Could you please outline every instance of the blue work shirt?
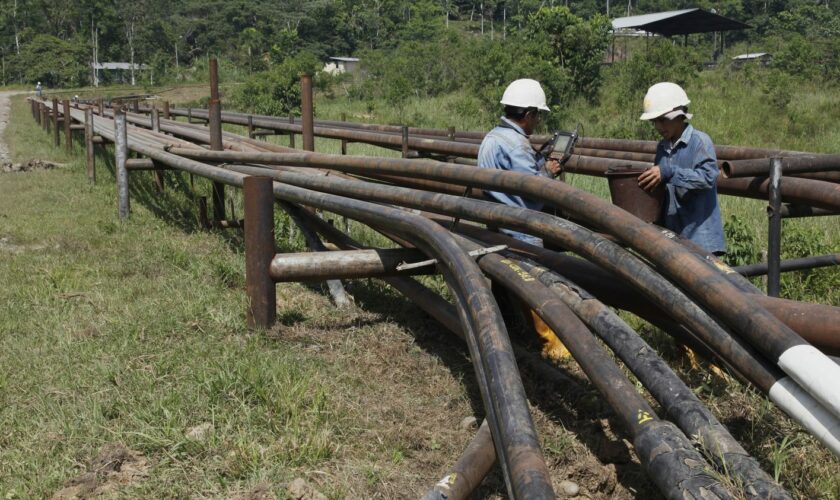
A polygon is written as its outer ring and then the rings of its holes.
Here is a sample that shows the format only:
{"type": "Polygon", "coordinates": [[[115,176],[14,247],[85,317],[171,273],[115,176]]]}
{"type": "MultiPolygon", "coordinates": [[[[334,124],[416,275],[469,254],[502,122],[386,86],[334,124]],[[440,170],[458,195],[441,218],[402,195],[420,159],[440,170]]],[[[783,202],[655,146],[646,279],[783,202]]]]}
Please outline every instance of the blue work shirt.
{"type": "MultiPolygon", "coordinates": [[[[499,125],[487,133],[479,148],[477,165],[481,168],[495,169],[541,176],[551,177],[544,169],[545,159],[534,150],[527,135],[521,127],[506,117],[502,117],[499,125]]],[[[543,207],[543,203],[537,200],[533,200],[516,195],[495,191],[485,191],[486,195],[495,201],[509,206],[525,208],[540,211],[543,207]]],[[[505,233],[515,238],[535,245],[542,246],[542,241],[538,238],[511,230],[501,230],[505,233]]]]}
{"type": "Polygon", "coordinates": [[[709,252],[725,252],[725,245],[723,229],[717,195],[716,183],[719,173],[714,145],[708,135],[695,129],[689,124],[674,145],[667,139],[658,143],[654,164],[659,166],[662,179],[666,189],[663,211],[663,224],[667,228],[699,245],[709,252]]]}

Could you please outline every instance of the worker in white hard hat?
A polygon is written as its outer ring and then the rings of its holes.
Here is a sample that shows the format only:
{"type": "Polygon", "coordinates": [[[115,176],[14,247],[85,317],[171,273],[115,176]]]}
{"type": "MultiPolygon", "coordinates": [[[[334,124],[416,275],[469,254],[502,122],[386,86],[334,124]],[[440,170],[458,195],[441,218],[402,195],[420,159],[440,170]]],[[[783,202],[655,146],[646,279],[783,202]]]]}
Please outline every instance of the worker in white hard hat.
{"type": "MultiPolygon", "coordinates": [[[[499,124],[486,135],[480,146],[478,157],[478,167],[496,169],[542,176],[552,177],[560,172],[561,167],[558,161],[554,159],[546,160],[533,149],[529,138],[541,120],[540,113],[550,111],[546,103],[546,96],[539,82],[531,79],[518,79],[509,84],[504,93],[500,102],[505,108],[499,124]]],[[[508,205],[536,210],[542,210],[543,202],[501,192],[487,191],[484,193],[495,201],[508,205]]],[[[502,230],[506,234],[531,244],[542,246],[542,241],[537,237],[509,230],[502,230]]]]}
{"type": "Polygon", "coordinates": [[[663,183],[666,189],[661,222],[665,227],[692,241],[711,253],[722,255],[726,250],[716,187],[719,170],[714,146],[709,136],[693,127],[689,122],[693,115],[688,112],[689,98],[679,85],[669,82],[662,82],[651,86],[644,98],[642,120],[651,121],[662,139],[657,146],[654,165],[639,176],[639,186],[648,191],[663,183]]]}
{"type": "Polygon", "coordinates": [[[35,92],[37,97],[41,97],[43,93],[41,82],[40,81],[36,83],[35,92]]]}
{"type": "MultiPolygon", "coordinates": [[[[561,164],[555,159],[547,159],[535,151],[529,139],[541,120],[540,113],[551,111],[546,102],[546,95],[538,81],[530,79],[518,79],[509,84],[504,92],[500,102],[504,107],[504,114],[500,119],[499,124],[486,135],[480,146],[478,156],[478,164],[480,168],[494,169],[552,178],[561,172],[561,164]]],[[[543,354],[553,359],[567,357],[569,353],[553,332],[533,310],[521,304],[527,320],[531,321],[542,343],[543,354]]],[[[540,211],[544,205],[541,201],[524,198],[518,195],[494,191],[485,191],[484,195],[493,201],[514,207],[519,207],[540,211]]],[[[501,229],[503,233],[530,244],[542,246],[542,240],[538,237],[507,229],[501,229]]],[[[505,298],[497,294],[500,303],[505,298]]]]}

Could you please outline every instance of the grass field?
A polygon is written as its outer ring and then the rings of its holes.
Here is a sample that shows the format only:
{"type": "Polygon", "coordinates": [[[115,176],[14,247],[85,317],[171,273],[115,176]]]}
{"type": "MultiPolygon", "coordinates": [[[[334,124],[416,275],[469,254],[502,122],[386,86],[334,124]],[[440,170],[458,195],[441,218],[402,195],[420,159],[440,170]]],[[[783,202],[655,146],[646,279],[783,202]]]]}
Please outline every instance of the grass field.
{"type": "MultiPolygon", "coordinates": [[[[241,233],[199,231],[195,208],[197,193],[209,193],[207,184],[197,181],[193,190],[186,176],[168,173],[166,194],[157,194],[148,174],[132,174],[132,217],[119,224],[108,149],[98,157],[99,184],[88,186],[79,148],[72,156],[52,147],[47,136],[32,122],[26,104],[17,98],[6,138],[16,160],[40,158],[68,164],[56,170],[0,175],[0,426],[0,495],[11,499],[92,492],[127,497],[289,498],[288,483],[298,477],[330,498],[415,498],[453,462],[474,432],[460,425],[464,417],[484,415],[464,349],[413,306],[377,282],[358,280],[348,284],[357,308],[335,310],[318,286],[278,285],[278,327],[257,335],[244,329],[244,268],[241,233]]],[[[652,487],[612,425],[608,409],[571,360],[563,367],[583,389],[551,385],[526,368],[523,376],[554,481],[575,480],[591,498],[655,498],[652,487]]],[[[726,383],[690,366],[666,349],[669,360],[762,465],[798,498],[835,498],[840,496],[840,463],[764,399],[736,382],[726,383]]],[[[763,203],[724,199],[724,212],[742,214],[762,245],[763,203]]],[[[371,113],[364,105],[337,100],[318,105],[322,117],[371,113]]],[[[279,251],[302,250],[302,240],[282,215],[277,218],[279,251]]],[[[836,229],[818,220],[784,222],[802,225],[837,247],[836,229]]],[[[495,498],[503,492],[497,470],[481,490],[495,498]]],[[[605,195],[602,182],[578,176],[573,183],[605,195]]],[[[418,114],[447,108],[445,102],[412,103],[418,114]]],[[[351,144],[350,153],[383,154],[378,148],[351,144]]],[[[480,129],[483,124],[465,117],[456,127],[480,129]]],[[[336,141],[318,141],[318,150],[337,151],[336,141]]],[[[241,215],[239,193],[227,191],[241,215]]],[[[442,126],[431,118],[417,125],[442,126]]],[[[666,342],[643,326],[650,339],[666,342]]],[[[184,90],[184,100],[193,99],[193,90],[184,90]]]]}

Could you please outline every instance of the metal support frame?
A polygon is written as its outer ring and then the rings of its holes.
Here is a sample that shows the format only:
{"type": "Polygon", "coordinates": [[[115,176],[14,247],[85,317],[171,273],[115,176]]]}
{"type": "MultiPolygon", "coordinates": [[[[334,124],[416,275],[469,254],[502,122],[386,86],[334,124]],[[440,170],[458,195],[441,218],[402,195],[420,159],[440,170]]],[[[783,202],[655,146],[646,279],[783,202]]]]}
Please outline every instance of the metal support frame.
{"type": "Polygon", "coordinates": [[[769,193],[769,204],[767,208],[768,220],[768,259],[767,296],[778,297],[780,292],[781,240],[781,185],[783,165],[781,158],[775,157],[770,160],[769,193]]]}
{"type": "Polygon", "coordinates": [[[85,144],[86,170],[88,179],[91,184],[96,184],[95,153],[93,138],[93,109],[88,107],[85,111],[85,130],[84,128],[85,144]]]}
{"type": "Polygon", "coordinates": [[[303,149],[307,151],[315,151],[314,136],[314,108],[312,82],[312,76],[308,74],[301,75],[302,119],[303,149]]]}
{"type": "Polygon", "coordinates": [[[72,120],[70,112],[70,101],[66,99],[62,101],[63,109],[63,125],[65,140],[65,147],[68,152],[72,152],[72,135],[71,124],[72,120]]]}
{"type": "MultiPolygon", "coordinates": [[[[218,63],[216,58],[211,58],[209,66],[210,92],[210,97],[208,115],[208,123],[210,139],[210,149],[216,151],[223,151],[221,108],[218,81],[218,63]]],[[[215,226],[220,227],[221,221],[225,220],[225,188],[223,183],[214,181],[212,187],[213,220],[215,226]]]]}
{"type": "Polygon", "coordinates": [[[126,115],[124,109],[121,107],[115,111],[115,164],[118,193],[118,213],[120,220],[126,220],[129,216],[129,189],[128,172],[126,168],[126,162],[128,158],[128,148],[126,115]]]}
{"type": "MultiPolygon", "coordinates": [[[[347,155],[347,150],[348,142],[346,139],[342,139],[341,142],[341,155],[347,155]]],[[[342,111],[341,116],[341,120],[342,122],[346,122],[346,113],[342,111]]]]}
{"type": "Polygon", "coordinates": [[[252,115],[248,115],[247,126],[247,133],[249,138],[253,139],[254,137],[254,132],[253,117],[252,115]]]}
{"type": "Polygon", "coordinates": [[[170,105],[169,101],[163,101],[163,111],[164,119],[168,120],[171,118],[170,111],[170,105]]]}
{"type": "MultiPolygon", "coordinates": [[[[295,135],[293,131],[289,131],[289,147],[291,148],[295,148],[295,135]]],[[[295,120],[294,115],[290,113],[289,118],[288,120],[290,124],[294,124],[295,120]]]]}
{"type": "Polygon", "coordinates": [[[52,101],[52,119],[47,128],[48,132],[50,132],[52,126],[52,131],[54,135],[54,146],[59,148],[60,144],[60,132],[58,124],[59,122],[58,113],[59,115],[59,108],[58,110],[59,101],[56,97],[52,101]]]}
{"type": "Polygon", "coordinates": [[[409,137],[409,130],[408,126],[402,126],[402,142],[401,146],[402,158],[408,158],[409,148],[409,143],[408,145],[409,137]]]}
{"type": "Polygon", "coordinates": [[[269,177],[252,176],[244,178],[245,238],[246,288],[249,304],[247,315],[247,326],[252,329],[268,329],[274,324],[276,317],[276,286],[269,274],[269,269],[275,254],[274,207],[273,180],[269,177]]]}

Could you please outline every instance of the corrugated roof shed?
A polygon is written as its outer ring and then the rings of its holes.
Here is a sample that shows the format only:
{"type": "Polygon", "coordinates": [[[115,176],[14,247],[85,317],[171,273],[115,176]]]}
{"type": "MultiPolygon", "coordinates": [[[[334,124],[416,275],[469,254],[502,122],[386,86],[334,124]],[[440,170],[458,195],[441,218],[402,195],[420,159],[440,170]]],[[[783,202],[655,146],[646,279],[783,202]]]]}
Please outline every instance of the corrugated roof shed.
{"type": "Polygon", "coordinates": [[[612,21],[613,30],[632,29],[637,29],[666,36],[723,31],[737,30],[751,28],[747,24],[697,8],[617,18],[612,21]]]}

